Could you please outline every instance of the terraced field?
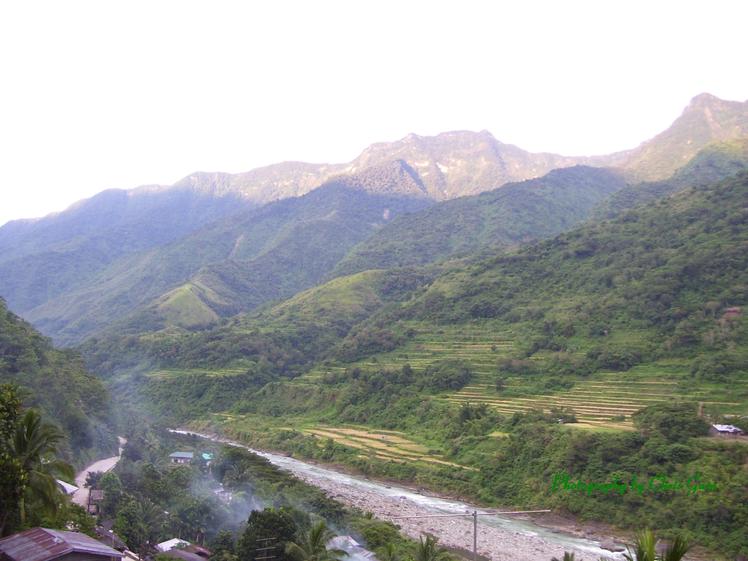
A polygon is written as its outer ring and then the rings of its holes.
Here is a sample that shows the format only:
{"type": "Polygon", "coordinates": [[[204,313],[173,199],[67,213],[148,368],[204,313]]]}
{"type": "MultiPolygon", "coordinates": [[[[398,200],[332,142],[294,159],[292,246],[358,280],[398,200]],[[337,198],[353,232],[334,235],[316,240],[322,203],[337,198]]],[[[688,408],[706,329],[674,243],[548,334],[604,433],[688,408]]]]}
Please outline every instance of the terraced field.
{"type": "Polygon", "coordinates": [[[302,432],[312,435],[320,439],[320,445],[324,447],[324,441],[328,438],[339,444],[362,451],[361,457],[365,458],[372,456],[387,461],[392,461],[400,463],[419,462],[430,464],[437,464],[462,469],[471,470],[475,469],[447,461],[439,454],[430,453],[427,448],[408,439],[400,432],[379,430],[375,431],[362,428],[340,427],[318,426],[302,429],[302,432]]]}
{"type": "MultiPolygon", "coordinates": [[[[443,398],[452,403],[485,403],[499,412],[509,414],[537,409],[549,412],[551,408],[567,408],[573,410],[578,420],[573,426],[581,428],[594,428],[624,430],[633,430],[631,415],[645,406],[677,400],[701,401],[705,407],[734,408],[744,406],[744,401],[719,401],[707,390],[684,392],[678,379],[650,379],[618,374],[602,374],[588,380],[577,381],[573,388],[563,392],[518,396],[526,382],[520,378],[507,379],[505,391],[497,391],[493,385],[479,383],[468,386],[457,392],[447,395],[443,398]]],[[[744,394],[748,388],[748,380],[742,384],[737,393],[744,394]]]]}
{"type": "MultiPolygon", "coordinates": [[[[414,322],[406,322],[405,326],[416,334],[395,351],[380,354],[349,364],[325,364],[296,379],[293,383],[314,384],[326,373],[337,373],[356,366],[364,370],[399,369],[406,364],[419,371],[438,360],[461,359],[470,365],[474,375],[471,384],[460,391],[443,396],[446,401],[457,404],[466,402],[485,403],[498,411],[508,414],[536,409],[548,411],[556,406],[573,409],[578,420],[573,427],[600,430],[633,430],[631,414],[646,406],[680,399],[702,402],[707,412],[748,416],[748,380],[734,382],[729,385],[696,381],[690,378],[690,361],[676,359],[638,366],[625,373],[598,374],[588,379],[578,380],[570,390],[540,393],[529,385],[538,381],[516,377],[506,380],[506,391],[497,392],[495,388],[496,379],[503,375],[498,369],[499,359],[513,355],[518,335],[504,328],[500,329],[488,322],[478,322],[453,326],[441,326],[437,329],[414,322]]],[[[646,333],[627,333],[635,344],[646,338],[646,333]]],[[[538,352],[532,360],[544,361],[547,357],[538,352]]]]}
{"type": "Polygon", "coordinates": [[[147,375],[150,379],[165,380],[172,379],[187,375],[194,374],[205,375],[211,377],[234,376],[240,375],[246,373],[246,368],[233,368],[217,369],[163,369],[151,371],[147,375]]]}
{"type": "Polygon", "coordinates": [[[405,327],[415,330],[415,335],[395,351],[381,354],[350,364],[340,364],[319,366],[298,380],[302,382],[313,381],[328,372],[337,372],[353,367],[359,367],[363,369],[399,369],[406,364],[417,370],[425,368],[435,361],[445,359],[461,359],[468,362],[477,376],[495,376],[497,360],[503,356],[507,356],[514,346],[512,333],[508,331],[499,331],[487,324],[482,323],[454,326],[443,326],[435,331],[429,326],[424,327],[419,322],[406,322],[405,327]]]}

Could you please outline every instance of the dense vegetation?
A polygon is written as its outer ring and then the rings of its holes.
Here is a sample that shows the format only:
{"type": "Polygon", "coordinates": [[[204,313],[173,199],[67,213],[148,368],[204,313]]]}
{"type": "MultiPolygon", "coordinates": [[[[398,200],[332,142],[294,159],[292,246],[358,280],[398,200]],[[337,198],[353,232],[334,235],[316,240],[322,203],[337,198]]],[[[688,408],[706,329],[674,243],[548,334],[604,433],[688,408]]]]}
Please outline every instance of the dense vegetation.
{"type": "Polygon", "coordinates": [[[74,476],[72,466],[59,457],[61,445],[65,437],[57,427],[45,421],[35,409],[23,409],[17,385],[0,383],[0,538],[20,530],[38,526],[50,528],[71,529],[89,532],[93,527],[93,522],[81,507],[70,503],[67,497],[58,486],[57,479],[72,481],[74,476]]]}
{"type": "Polygon", "coordinates": [[[50,342],[27,323],[9,311],[0,299],[0,383],[15,383],[22,389],[25,406],[37,408],[48,419],[58,425],[66,436],[65,442],[60,444],[62,456],[78,465],[90,458],[114,450],[114,445],[112,409],[108,393],[100,379],[92,375],[86,370],[77,352],[55,349],[50,342]]]}
{"type": "MultiPolygon", "coordinates": [[[[368,475],[400,479],[411,483],[474,498],[487,505],[502,506],[510,504],[530,508],[546,508],[623,527],[652,527],[663,535],[684,534],[713,550],[735,553],[748,551],[744,529],[748,517],[747,474],[743,466],[748,459],[748,446],[700,437],[706,433],[706,423],[696,417],[696,404],[685,404],[665,410],[657,407],[643,411],[637,432],[607,433],[586,432],[556,422],[555,416],[537,412],[503,417],[481,407],[447,408],[407,388],[398,389],[394,381],[386,382],[376,394],[360,392],[339,399],[335,407],[340,422],[368,420],[369,425],[404,430],[431,442],[430,450],[444,450],[452,461],[479,467],[479,471],[461,470],[453,467],[362,458],[360,450],[330,440],[316,439],[299,431],[281,430],[273,432],[257,426],[257,416],[235,435],[258,445],[282,449],[323,461],[346,464],[368,475]]],[[[324,403],[324,397],[308,409],[315,412],[324,403]]],[[[390,372],[387,380],[398,379],[390,372]]]]}
{"type": "Polygon", "coordinates": [[[239,448],[216,446],[191,437],[176,437],[164,432],[155,433],[141,428],[127,443],[121,460],[114,472],[91,477],[92,487],[105,490],[105,501],[101,504],[100,520],[114,520],[114,529],[133,551],[147,553],[149,545],[178,536],[193,542],[206,542],[213,550],[213,559],[222,561],[251,560],[260,555],[256,550],[269,544],[262,541],[271,536],[277,539],[275,556],[282,561],[293,561],[285,549],[288,543],[303,543],[304,534],[318,521],[323,521],[341,532],[354,534],[372,549],[382,548],[389,543],[397,555],[410,554],[415,544],[402,536],[393,525],[375,520],[359,511],[345,507],[315,488],[276,468],[263,458],[239,448]],[[195,459],[187,465],[171,465],[167,454],[176,449],[194,451],[195,459]],[[210,454],[214,459],[206,461],[202,454],[210,454]]]}
{"type": "MultiPolygon", "coordinates": [[[[311,365],[331,354],[354,326],[375,313],[388,309],[421,288],[433,278],[435,271],[400,269],[388,271],[368,271],[338,279],[301,293],[288,300],[257,313],[239,317],[213,328],[200,331],[168,330],[140,335],[122,335],[90,340],[82,348],[89,365],[102,375],[108,376],[122,369],[136,367],[142,363],[151,368],[177,368],[182,369],[235,367],[244,373],[263,375],[262,384],[272,378],[297,376],[311,365]]],[[[366,344],[361,336],[340,348],[339,352],[347,356],[358,356],[367,351],[359,347],[366,344]]]]}
{"type": "MultiPolygon", "coordinates": [[[[650,526],[669,536],[682,529],[691,539],[720,552],[748,554],[747,445],[705,436],[709,421],[744,422],[748,392],[748,173],[721,180],[746,168],[748,142],[734,141],[707,149],[668,180],[626,186],[616,172],[580,167],[556,171],[542,178],[428,208],[427,186],[416,167],[404,161],[339,179],[304,196],[236,214],[172,238],[166,231],[153,247],[133,247],[101,264],[87,241],[57,279],[43,272],[44,252],[17,258],[19,286],[37,299],[29,316],[66,341],[82,341],[85,359],[133,414],[122,421],[132,438],[118,472],[100,478],[108,497],[103,509],[133,548],[175,533],[212,539],[223,561],[249,556],[267,525],[283,528],[288,541],[311,538],[309,511],[341,527],[357,528],[373,548],[399,539],[391,529],[352,513],[242,451],[224,450],[213,466],[214,482],[203,465],[172,467],[165,464],[166,449],[139,428],[142,413],[167,422],[209,427],[255,444],[463,495],[488,505],[540,506],[625,527],[650,526]],[[254,499],[275,510],[239,516],[213,493],[219,483],[241,496],[245,510],[254,499]],[[80,286],[68,292],[77,266],[82,270],[80,286]],[[28,284],[38,272],[44,286],[28,284]],[[593,215],[597,220],[568,230],[593,215]]],[[[106,396],[72,352],[57,350],[2,306],[0,317],[0,375],[29,389],[29,400],[71,436],[62,454],[82,458],[111,442],[106,396]]],[[[701,96],[669,132],[618,159],[634,177],[660,179],[715,138],[703,118],[712,110],[734,132],[744,126],[744,104],[726,104],[701,96]]],[[[5,443],[2,457],[11,480],[16,467],[5,443]]],[[[418,152],[421,138],[403,141],[418,152]]]]}
{"type": "MultiPolygon", "coordinates": [[[[296,377],[312,363],[295,372],[291,381],[271,382],[261,390],[236,391],[221,403],[228,417],[208,422],[214,427],[267,448],[289,450],[310,458],[346,463],[366,473],[402,479],[474,497],[486,503],[554,507],[580,516],[626,526],[648,525],[665,533],[684,528],[700,543],[724,552],[744,551],[746,447],[702,438],[704,423],[696,418],[696,404],[686,402],[674,410],[653,406],[634,416],[634,432],[587,432],[574,429],[574,412],[564,410],[507,415],[483,405],[455,406],[442,399],[474,380],[473,368],[469,362],[446,362],[448,351],[415,368],[384,369],[375,365],[400,356],[412,337],[408,326],[435,333],[445,329],[467,330],[482,322],[514,338],[508,350],[496,349],[494,375],[497,393],[505,390],[499,381],[511,378],[534,380],[539,392],[564,392],[578,380],[601,371],[621,373],[665,359],[687,359],[691,365],[681,379],[694,389],[746,379],[748,325],[742,311],[746,304],[748,174],[716,184],[687,189],[665,200],[621,214],[613,220],[588,225],[535,246],[468,265],[456,265],[409,287],[385,306],[371,299],[373,313],[325,313],[325,290],[338,301],[347,277],[310,292],[308,300],[295,299],[265,311],[289,332],[306,317],[320,317],[320,337],[328,351],[317,355],[319,378],[296,377]],[[408,454],[403,462],[362,454],[356,440],[313,437],[315,426],[362,426],[401,431],[425,446],[428,451],[408,454]],[[571,479],[593,482],[648,480],[686,481],[697,473],[717,489],[698,493],[664,492],[613,494],[549,493],[553,474],[568,473],[571,479]],[[337,331],[324,328],[333,317],[352,319],[337,331]],[[361,353],[349,351],[355,337],[361,353]],[[457,469],[430,459],[467,467],[457,469]],[[287,430],[288,424],[311,430],[287,430]]],[[[156,412],[185,414],[208,411],[197,394],[176,405],[180,374],[170,377],[150,377],[146,399],[156,412]]],[[[384,273],[356,274],[356,295],[368,294],[366,285],[384,273]]],[[[314,344],[314,335],[308,331],[305,345],[314,344]]]]}
{"type": "Polygon", "coordinates": [[[612,221],[592,224],[514,254],[500,256],[466,268],[447,273],[431,284],[427,292],[395,313],[394,317],[433,321],[437,323],[459,323],[482,317],[501,320],[526,333],[526,357],[544,351],[566,354],[567,359],[593,363],[593,367],[621,370],[662,355],[683,353],[691,357],[705,351],[723,354],[736,372],[745,369],[746,322],[740,309],[748,303],[748,251],[748,215],[745,208],[748,195],[748,173],[709,187],[689,190],[646,207],[633,210],[612,221]],[[623,334],[647,333],[637,342],[623,334]]]}

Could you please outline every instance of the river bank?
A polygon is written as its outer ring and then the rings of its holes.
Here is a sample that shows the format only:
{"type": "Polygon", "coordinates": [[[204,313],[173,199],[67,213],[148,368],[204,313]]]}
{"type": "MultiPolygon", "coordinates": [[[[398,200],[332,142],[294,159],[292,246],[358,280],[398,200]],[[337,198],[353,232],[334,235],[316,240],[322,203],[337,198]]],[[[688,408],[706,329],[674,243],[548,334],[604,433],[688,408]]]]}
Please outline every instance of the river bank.
{"type": "MultiPolygon", "coordinates": [[[[291,472],[304,481],[325,491],[333,498],[346,505],[370,512],[378,518],[396,523],[407,536],[417,539],[424,533],[434,534],[447,547],[471,552],[473,541],[473,524],[471,518],[463,516],[445,517],[445,514],[463,515],[474,510],[485,510],[462,501],[438,496],[411,489],[395,483],[374,481],[350,473],[272,453],[260,451],[219,436],[183,430],[173,430],[179,434],[193,435],[218,442],[248,449],[266,458],[280,468],[291,472]]],[[[478,554],[492,561],[542,561],[557,557],[562,558],[565,551],[575,552],[577,559],[597,560],[603,557],[614,560],[623,559],[620,554],[601,548],[601,542],[616,541],[607,536],[598,538],[591,530],[557,516],[547,518],[549,526],[538,524],[528,517],[480,516],[478,526],[478,554]]]]}

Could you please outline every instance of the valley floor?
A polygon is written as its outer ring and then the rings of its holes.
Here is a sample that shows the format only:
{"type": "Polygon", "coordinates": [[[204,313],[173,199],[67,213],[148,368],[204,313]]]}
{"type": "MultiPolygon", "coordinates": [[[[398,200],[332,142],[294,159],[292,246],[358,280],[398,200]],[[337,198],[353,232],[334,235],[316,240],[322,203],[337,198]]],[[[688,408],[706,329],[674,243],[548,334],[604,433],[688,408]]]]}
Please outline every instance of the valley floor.
{"type": "MultiPolygon", "coordinates": [[[[399,498],[386,497],[374,492],[366,491],[357,487],[307,475],[300,475],[301,479],[324,490],[333,498],[348,506],[356,507],[364,511],[372,512],[376,518],[392,522],[400,527],[403,532],[414,539],[418,539],[424,534],[432,534],[439,538],[441,544],[446,547],[472,552],[473,527],[471,517],[449,518],[401,518],[405,517],[426,516],[434,513],[403,497],[399,498]]],[[[542,537],[529,532],[516,531],[482,523],[478,524],[478,554],[493,561],[533,561],[563,557],[564,551],[574,551],[578,559],[599,558],[599,552],[593,553],[553,543],[542,537]]],[[[619,559],[621,556],[610,553],[610,559],[619,559]]],[[[570,530],[569,525],[562,530],[570,530]]]]}

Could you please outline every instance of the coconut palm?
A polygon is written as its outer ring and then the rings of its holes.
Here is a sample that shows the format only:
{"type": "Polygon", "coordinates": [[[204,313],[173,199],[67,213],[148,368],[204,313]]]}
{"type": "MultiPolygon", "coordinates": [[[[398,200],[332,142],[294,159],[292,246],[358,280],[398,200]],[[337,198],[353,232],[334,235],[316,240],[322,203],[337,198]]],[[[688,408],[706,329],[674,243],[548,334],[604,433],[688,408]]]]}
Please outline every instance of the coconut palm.
{"type": "Polygon", "coordinates": [[[624,555],[625,561],[681,561],[690,547],[687,541],[679,536],[675,538],[671,544],[667,547],[661,555],[657,553],[656,545],[657,541],[654,534],[650,529],[637,534],[633,549],[627,547],[628,551],[624,555]]]}
{"type": "Polygon", "coordinates": [[[326,544],[335,536],[326,526],[323,520],[312,526],[309,531],[304,533],[298,543],[291,542],[286,545],[286,553],[291,557],[297,561],[338,561],[343,557],[349,555],[341,549],[327,549],[326,544]]]}
{"type": "Polygon", "coordinates": [[[74,470],[69,464],[57,458],[58,445],[64,438],[63,433],[55,426],[44,422],[37,411],[31,409],[26,411],[17,424],[16,431],[10,444],[11,452],[19,461],[23,470],[28,476],[28,484],[24,495],[19,502],[20,520],[24,524],[26,515],[25,508],[27,502],[34,502],[39,504],[41,508],[53,513],[57,512],[60,504],[61,495],[56,482],[56,478],[74,479],[74,470]]]}
{"type": "Polygon", "coordinates": [[[422,536],[419,543],[416,547],[414,561],[447,561],[450,557],[449,552],[438,545],[438,540],[434,536],[426,534],[425,538],[422,536]]]}

